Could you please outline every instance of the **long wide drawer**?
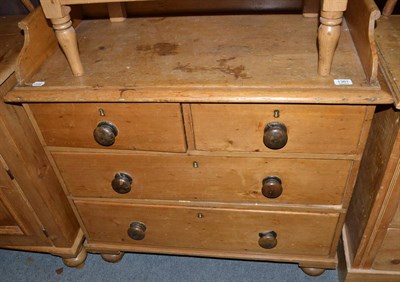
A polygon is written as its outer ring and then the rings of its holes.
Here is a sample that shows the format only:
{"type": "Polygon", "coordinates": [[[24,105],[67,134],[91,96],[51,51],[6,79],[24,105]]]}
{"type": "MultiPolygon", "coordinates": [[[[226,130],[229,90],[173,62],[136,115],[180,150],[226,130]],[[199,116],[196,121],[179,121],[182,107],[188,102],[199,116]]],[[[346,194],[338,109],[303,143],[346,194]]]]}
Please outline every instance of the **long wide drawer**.
{"type": "Polygon", "coordinates": [[[184,152],[186,148],[181,109],[179,104],[128,103],[124,104],[98,103],[54,103],[50,104],[33,104],[29,105],[46,143],[49,146],[77,147],[88,148],[105,148],[154,151],[184,152]],[[97,140],[101,140],[103,146],[94,139],[96,129],[97,140]],[[117,133],[113,131],[115,126],[117,133]]]}
{"type": "Polygon", "coordinates": [[[329,253],[338,219],[338,214],[334,213],[321,214],[260,211],[225,209],[169,206],[143,205],[130,204],[126,203],[94,202],[82,200],[76,200],[75,202],[88,234],[89,243],[97,242],[129,244],[141,246],[179,248],[208,250],[235,251],[249,253],[311,255],[325,255],[329,253]]]}
{"type": "MultiPolygon", "coordinates": [[[[357,152],[361,130],[364,122],[366,107],[362,106],[291,105],[218,104],[192,104],[191,108],[196,149],[207,151],[273,151],[297,153],[320,153],[327,154],[331,153],[348,154],[353,154],[357,152]],[[264,137],[268,133],[267,142],[282,142],[283,147],[272,149],[265,144],[264,137]],[[284,135],[286,135],[287,142],[282,141],[284,135]]],[[[272,144],[275,146],[280,144],[272,144]]]]}
{"type": "Polygon", "coordinates": [[[149,154],[105,153],[53,152],[53,156],[69,191],[75,197],[97,197],[202,201],[268,203],[308,204],[329,205],[340,205],[346,184],[352,161],[346,160],[281,159],[265,158],[224,157],[149,154]],[[120,177],[125,174],[131,178],[130,192],[123,190],[121,195],[112,187],[112,183],[123,186],[128,182],[120,177]],[[277,189],[281,189],[281,195],[276,194],[277,189]]]}

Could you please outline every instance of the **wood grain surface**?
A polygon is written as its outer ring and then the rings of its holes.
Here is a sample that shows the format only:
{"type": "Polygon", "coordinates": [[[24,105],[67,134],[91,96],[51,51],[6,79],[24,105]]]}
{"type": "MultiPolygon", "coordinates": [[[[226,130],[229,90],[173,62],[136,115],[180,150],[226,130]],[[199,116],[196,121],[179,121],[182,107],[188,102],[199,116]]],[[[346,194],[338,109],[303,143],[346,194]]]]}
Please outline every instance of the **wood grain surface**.
{"type": "Polygon", "coordinates": [[[153,18],[136,18],[113,24],[106,20],[93,20],[83,21],[77,28],[79,46],[82,60],[85,70],[85,76],[80,78],[73,77],[62,53],[58,52],[48,60],[26,86],[17,88],[7,99],[20,102],[29,100],[56,101],[117,101],[121,102],[150,100],[155,101],[179,99],[183,101],[219,101],[223,100],[253,102],[348,103],[386,103],[391,101],[390,95],[381,91],[379,85],[369,85],[353,45],[350,35],[344,28],[334,59],[331,77],[321,77],[316,73],[318,57],[315,41],[315,33],[316,19],[306,19],[299,15],[287,15],[284,22],[279,15],[252,15],[250,16],[204,16],[153,18]],[[335,85],[334,79],[351,79],[353,85],[335,85]],[[44,81],[45,85],[40,88],[40,92],[28,85],[36,81],[44,81]],[[71,87],[79,92],[73,92],[71,87]]]}
{"type": "Polygon", "coordinates": [[[60,103],[51,105],[45,104],[31,104],[30,107],[47,145],[52,146],[78,147],[91,148],[108,148],[97,144],[93,136],[93,132],[100,121],[108,121],[114,124],[118,129],[118,135],[116,136],[115,143],[109,148],[118,149],[182,152],[186,151],[186,147],[181,109],[179,104],[92,104],[87,103],[81,104],[67,104],[60,103]],[[100,109],[104,112],[105,116],[101,116],[100,109]]]}
{"type": "MultiPolygon", "coordinates": [[[[377,220],[380,216],[381,209],[392,180],[393,174],[397,166],[399,150],[398,145],[400,141],[399,136],[399,114],[390,107],[386,107],[377,111],[372,122],[371,129],[367,145],[364,154],[354,192],[349,208],[346,224],[348,226],[349,234],[348,239],[350,252],[354,256],[353,267],[357,268],[366,260],[371,260],[366,252],[371,246],[376,245],[374,248],[380,246],[370,242],[371,236],[377,227],[377,220]],[[368,237],[363,235],[368,233],[368,237]]],[[[396,207],[391,211],[394,214],[396,207]]]]}
{"type": "Polygon", "coordinates": [[[340,106],[276,105],[246,105],[216,104],[195,104],[191,106],[196,150],[223,151],[272,151],[289,153],[290,152],[322,153],[326,154],[333,153],[352,154],[356,152],[359,142],[361,129],[363,124],[366,107],[360,106],[340,106]],[[272,150],[266,147],[263,142],[264,127],[271,122],[280,122],[286,124],[288,135],[288,143],[282,149],[272,150]],[[274,118],[274,110],[280,110],[279,118],[274,118]]]}
{"type": "Polygon", "coordinates": [[[379,20],[377,24],[376,35],[376,40],[378,47],[380,63],[380,66],[391,89],[395,104],[395,106],[400,110],[400,84],[399,86],[400,73],[400,16],[396,15],[388,17],[383,17],[379,20]]]}
{"type": "Polygon", "coordinates": [[[341,205],[343,195],[352,162],[348,160],[322,160],[222,157],[166,155],[151,155],[120,153],[74,153],[52,152],[63,179],[72,195],[76,197],[91,197],[133,199],[150,199],[184,201],[199,201],[233,203],[283,204],[325,205],[341,205]],[[283,187],[283,192],[281,196],[275,199],[268,199],[261,194],[262,180],[268,176],[277,176],[281,178],[283,187]],[[117,172],[126,172],[133,178],[132,190],[127,194],[118,194],[111,188],[111,182],[117,172]],[[197,168],[192,167],[194,162],[198,164],[197,168]]]}
{"type": "Polygon", "coordinates": [[[372,266],[373,269],[381,270],[396,271],[400,272],[400,262],[399,264],[400,256],[400,229],[388,229],[388,230],[384,239],[382,245],[377,254],[375,258],[374,262],[372,266]]]}
{"type": "Polygon", "coordinates": [[[75,201],[88,231],[88,242],[105,242],[146,246],[175,247],[190,249],[241,251],[246,253],[273,254],[300,254],[308,256],[328,254],[339,214],[329,213],[324,214],[308,213],[302,213],[231,210],[193,207],[155,206],[150,205],[146,206],[118,203],[87,202],[83,200],[75,201]],[[278,245],[272,249],[263,249],[258,244],[259,232],[274,230],[277,234],[278,245]],[[127,230],[132,221],[141,221],[147,226],[145,238],[141,241],[136,241],[128,237],[127,230]]]}
{"type": "Polygon", "coordinates": [[[24,39],[23,35],[21,34],[17,24],[22,18],[21,16],[9,16],[5,17],[0,17],[0,86],[15,70],[18,54],[22,47],[24,39]]]}

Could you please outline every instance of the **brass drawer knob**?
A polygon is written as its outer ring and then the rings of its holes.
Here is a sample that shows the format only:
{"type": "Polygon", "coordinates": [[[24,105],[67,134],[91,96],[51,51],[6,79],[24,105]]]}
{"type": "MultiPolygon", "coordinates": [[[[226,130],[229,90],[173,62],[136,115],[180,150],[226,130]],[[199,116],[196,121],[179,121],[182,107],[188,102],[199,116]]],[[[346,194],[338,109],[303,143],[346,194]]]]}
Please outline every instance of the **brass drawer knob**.
{"type": "Polygon", "coordinates": [[[271,149],[280,149],[284,147],[287,143],[288,139],[287,130],[286,126],[282,123],[278,122],[273,122],[267,124],[264,130],[264,134],[263,141],[265,145],[266,146],[271,149]]]}
{"type": "Polygon", "coordinates": [[[114,178],[111,183],[112,187],[114,190],[116,192],[120,194],[125,194],[131,191],[131,186],[133,181],[132,177],[128,174],[123,172],[119,172],[117,173],[116,173],[114,178]]]}
{"type": "Polygon", "coordinates": [[[130,225],[129,229],[128,227],[128,235],[131,239],[136,240],[140,240],[144,239],[145,236],[146,226],[144,223],[140,222],[132,222],[130,225]]]}
{"type": "Polygon", "coordinates": [[[116,126],[110,122],[108,121],[103,121],[98,124],[93,133],[94,138],[96,142],[100,145],[105,146],[110,146],[114,144],[116,136],[118,135],[118,130],[116,126]]]}
{"type": "Polygon", "coordinates": [[[266,249],[270,249],[274,248],[277,244],[277,233],[274,231],[267,231],[259,233],[259,237],[258,243],[261,247],[266,249]]]}
{"type": "Polygon", "coordinates": [[[265,178],[264,178],[262,182],[262,194],[266,197],[272,199],[279,197],[282,193],[283,191],[282,182],[280,178],[276,176],[269,176],[265,178]]]}

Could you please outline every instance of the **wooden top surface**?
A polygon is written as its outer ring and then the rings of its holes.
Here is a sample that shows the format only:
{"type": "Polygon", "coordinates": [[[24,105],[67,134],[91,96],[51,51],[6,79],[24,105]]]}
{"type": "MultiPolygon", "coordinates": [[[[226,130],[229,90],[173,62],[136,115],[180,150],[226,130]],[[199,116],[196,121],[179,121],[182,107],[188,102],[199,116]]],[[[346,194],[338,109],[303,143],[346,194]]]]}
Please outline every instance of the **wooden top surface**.
{"type": "Polygon", "coordinates": [[[79,46],[85,73],[82,77],[73,77],[63,53],[59,50],[50,58],[24,87],[18,87],[6,98],[11,101],[159,101],[260,102],[361,104],[392,103],[391,97],[377,85],[370,86],[366,82],[366,78],[349,33],[344,25],[339,45],[334,58],[331,76],[322,77],[317,74],[318,55],[316,41],[318,19],[304,18],[300,15],[241,15],[239,16],[201,16],[154,18],[131,18],[122,23],[111,23],[107,20],[93,20],[83,21],[77,28],[79,46]],[[335,85],[334,79],[351,79],[353,85],[335,85]],[[46,84],[39,89],[28,85],[36,81],[42,81],[46,84]]]}
{"type": "Polygon", "coordinates": [[[395,101],[396,106],[400,109],[400,81],[399,83],[400,75],[400,16],[393,16],[387,17],[383,17],[378,21],[376,31],[376,40],[379,50],[380,58],[380,62],[381,68],[392,90],[395,101]]]}
{"type": "Polygon", "coordinates": [[[20,16],[7,16],[5,17],[0,17],[0,86],[14,71],[18,53],[21,49],[23,44],[24,38],[19,29],[17,25],[18,21],[23,18],[20,16]]]}

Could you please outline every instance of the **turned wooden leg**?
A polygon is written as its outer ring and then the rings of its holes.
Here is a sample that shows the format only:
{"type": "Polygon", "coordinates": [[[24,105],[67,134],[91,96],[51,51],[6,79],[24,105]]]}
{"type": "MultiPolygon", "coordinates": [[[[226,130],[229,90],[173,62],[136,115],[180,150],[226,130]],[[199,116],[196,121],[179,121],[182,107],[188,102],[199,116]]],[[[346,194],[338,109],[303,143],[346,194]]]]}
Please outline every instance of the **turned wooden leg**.
{"type": "Polygon", "coordinates": [[[334,53],[338,43],[340,35],[341,24],[342,22],[343,12],[326,12],[322,11],[320,19],[320,26],[318,32],[319,57],[318,68],[318,73],[323,76],[326,76],[330,74],[334,53]]]}
{"type": "Polygon", "coordinates": [[[35,7],[30,0],[21,0],[22,4],[27,8],[29,12],[32,12],[35,8],[35,7]]]}
{"type": "Polygon", "coordinates": [[[74,76],[79,76],[83,75],[83,69],[81,61],[79,54],[77,40],[75,31],[72,26],[72,22],[69,13],[71,8],[67,6],[63,6],[63,9],[67,9],[65,12],[65,16],[61,18],[52,18],[51,21],[53,25],[54,30],[59,43],[66,56],[74,76]]]}
{"type": "Polygon", "coordinates": [[[66,266],[71,267],[77,267],[79,268],[83,266],[85,259],[86,261],[87,254],[86,250],[83,246],[76,257],[71,257],[63,258],[63,262],[66,266]]]}
{"type": "Polygon", "coordinates": [[[115,254],[101,254],[102,259],[107,262],[114,263],[120,262],[123,257],[125,253],[123,252],[119,252],[115,254]]]}
{"type": "Polygon", "coordinates": [[[304,273],[305,273],[310,276],[318,276],[324,273],[325,271],[325,269],[321,268],[305,267],[300,267],[304,273]]]}
{"type": "Polygon", "coordinates": [[[390,16],[393,12],[394,9],[397,2],[397,0],[387,0],[387,1],[383,9],[382,14],[385,16],[390,16]]]}

